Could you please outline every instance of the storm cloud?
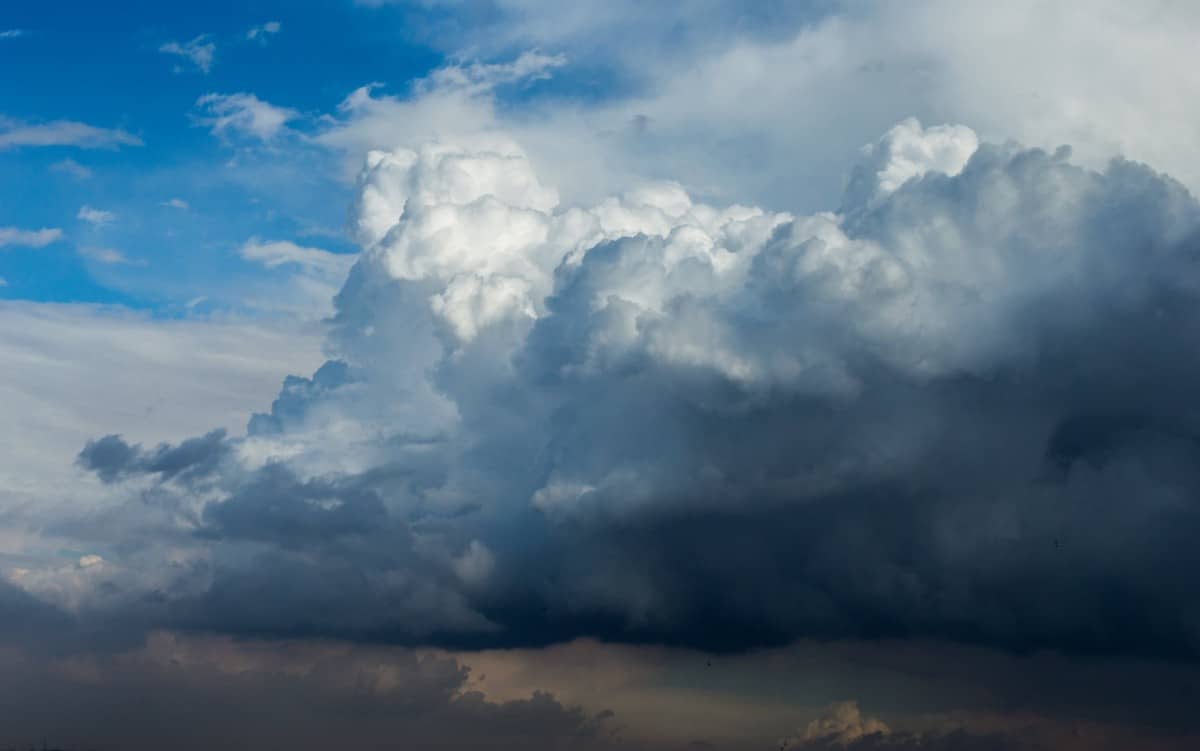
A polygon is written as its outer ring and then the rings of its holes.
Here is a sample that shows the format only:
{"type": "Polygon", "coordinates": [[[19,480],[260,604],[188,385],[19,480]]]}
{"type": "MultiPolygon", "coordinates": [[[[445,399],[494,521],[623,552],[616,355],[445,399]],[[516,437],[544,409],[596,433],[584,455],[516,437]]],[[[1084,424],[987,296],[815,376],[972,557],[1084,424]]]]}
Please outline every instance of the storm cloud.
{"type": "Polygon", "coordinates": [[[0,649],[0,663],[7,678],[0,687],[0,742],[33,745],[49,741],[70,747],[143,749],[265,746],[269,748],[324,749],[352,740],[356,748],[394,748],[397,742],[441,749],[481,748],[630,749],[607,712],[592,713],[562,704],[544,691],[519,700],[494,702],[466,686],[469,670],[452,659],[396,650],[361,653],[331,644],[241,644],[225,639],[190,639],[162,633],[151,635],[144,647],[116,654],[79,655],[52,660],[32,659],[28,654],[0,649]]]}
{"type": "MultiPolygon", "coordinates": [[[[148,450],[111,435],[88,444],[79,461],[109,484],[128,483],[132,500],[109,513],[141,518],[141,534],[170,536],[203,565],[159,592],[161,625],[241,634],[318,636],[455,647],[538,645],[584,636],[735,651],[802,638],[920,637],[1021,649],[1195,658],[1200,640],[1196,590],[1200,422],[1189,402],[1200,372],[1200,353],[1186,344],[1200,334],[1200,204],[1172,178],[1123,159],[1098,172],[1072,164],[1070,153],[983,142],[965,126],[926,127],[907,119],[865,150],[837,212],[802,215],[698,204],[674,183],[650,183],[590,207],[561,207],[516,144],[495,135],[369,155],[350,221],[363,253],[337,298],[326,363],[312,378],[290,377],[271,411],[254,417],[244,439],[216,433],[148,450]]],[[[96,534],[99,547],[124,542],[96,534]]]]}

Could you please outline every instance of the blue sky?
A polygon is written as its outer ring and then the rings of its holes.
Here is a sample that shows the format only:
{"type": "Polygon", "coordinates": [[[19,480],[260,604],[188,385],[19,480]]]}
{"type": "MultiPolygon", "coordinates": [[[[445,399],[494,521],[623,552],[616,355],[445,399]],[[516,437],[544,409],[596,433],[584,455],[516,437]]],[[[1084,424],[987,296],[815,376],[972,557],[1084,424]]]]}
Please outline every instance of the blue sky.
{"type": "Polygon", "coordinates": [[[0,258],[3,297],[47,301],[116,303],[168,313],[231,279],[254,283],[255,268],[236,257],[236,248],[253,235],[292,240],[337,252],[352,250],[340,236],[349,189],[345,181],[330,179],[325,155],[314,149],[295,160],[290,152],[243,150],[244,143],[217,138],[196,119],[195,101],[208,92],[248,92],[297,112],[303,129],[320,113],[331,111],[350,91],[372,81],[399,88],[437,65],[443,58],[407,31],[409,11],[319,3],[213,3],[189,8],[181,4],[148,2],[112,7],[90,3],[60,5],[22,4],[6,8],[0,26],[18,32],[0,40],[2,116],[26,126],[46,126],[63,120],[126,133],[131,143],[101,145],[13,146],[0,150],[0,226],[61,228],[62,239],[41,248],[7,247],[0,258]],[[172,41],[184,45],[202,36],[201,45],[214,45],[207,72],[187,57],[159,51],[172,41]],[[77,216],[84,205],[112,214],[111,220],[93,224],[77,216]],[[128,263],[107,263],[85,255],[92,249],[116,250],[128,263]],[[250,32],[271,22],[277,31],[250,32]]]}

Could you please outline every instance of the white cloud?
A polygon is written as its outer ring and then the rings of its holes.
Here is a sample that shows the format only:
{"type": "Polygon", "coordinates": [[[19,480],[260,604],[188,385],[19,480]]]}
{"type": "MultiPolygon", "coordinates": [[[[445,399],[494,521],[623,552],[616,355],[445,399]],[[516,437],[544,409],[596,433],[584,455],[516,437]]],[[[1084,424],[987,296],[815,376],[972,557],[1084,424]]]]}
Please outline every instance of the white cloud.
{"type": "Polygon", "coordinates": [[[8,30],[0,31],[0,40],[17,38],[29,35],[27,31],[20,29],[10,29],[8,30]]]}
{"type": "Polygon", "coordinates": [[[953,177],[958,174],[978,148],[979,140],[974,131],[964,126],[943,125],[924,129],[915,118],[908,118],[891,129],[876,143],[865,146],[862,150],[863,159],[852,174],[846,200],[855,203],[863,203],[886,196],[899,188],[910,179],[918,178],[933,170],[953,177]]]}
{"type": "Polygon", "coordinates": [[[0,247],[11,245],[38,248],[43,247],[59,240],[63,235],[62,230],[57,228],[44,228],[36,230],[25,230],[13,227],[0,227],[0,247]]]}
{"type": "Polygon", "coordinates": [[[120,251],[116,249],[106,247],[84,246],[79,249],[80,254],[89,259],[105,265],[145,265],[144,261],[130,259],[120,251]]]}
{"type": "Polygon", "coordinates": [[[71,159],[65,159],[51,164],[49,169],[54,172],[65,174],[81,180],[90,178],[93,174],[91,169],[71,159]]]}
{"type": "Polygon", "coordinates": [[[108,211],[95,208],[84,204],[77,213],[77,218],[94,225],[100,226],[114,222],[117,217],[115,213],[108,211]]]}
{"type": "Polygon", "coordinates": [[[265,42],[268,35],[273,35],[279,33],[281,29],[281,23],[277,21],[268,21],[261,25],[253,27],[246,33],[246,40],[253,40],[258,39],[265,42]]]}
{"type": "Polygon", "coordinates": [[[7,118],[0,117],[0,150],[14,147],[31,146],[36,147],[59,146],[74,146],[82,148],[116,148],[123,145],[138,146],[142,145],[141,139],[121,129],[110,129],[97,127],[74,121],[62,120],[38,124],[29,124],[7,118]]]}
{"type": "Polygon", "coordinates": [[[271,140],[286,130],[286,123],[300,116],[297,111],[268,103],[249,93],[238,93],[226,95],[211,93],[200,97],[195,105],[206,112],[207,116],[199,118],[200,122],[208,126],[214,135],[225,136],[236,134],[254,138],[264,142],[271,140]]]}
{"type": "MultiPolygon", "coordinates": [[[[200,35],[185,43],[181,44],[175,41],[168,42],[159,47],[159,51],[163,53],[177,56],[187,60],[202,72],[207,74],[211,69],[215,54],[215,44],[209,41],[207,35],[200,35]]],[[[180,68],[176,68],[177,73],[180,68]]]]}
{"type": "Polygon", "coordinates": [[[182,210],[188,210],[190,207],[188,203],[182,199],[176,197],[165,201],[161,205],[182,210]]]}

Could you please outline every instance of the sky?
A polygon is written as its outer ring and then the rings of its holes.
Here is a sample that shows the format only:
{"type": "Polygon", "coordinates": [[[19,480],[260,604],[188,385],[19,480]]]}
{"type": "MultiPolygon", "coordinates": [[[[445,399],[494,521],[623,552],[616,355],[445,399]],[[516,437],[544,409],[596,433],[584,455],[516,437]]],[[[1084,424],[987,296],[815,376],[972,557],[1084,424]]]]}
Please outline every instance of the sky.
{"type": "Polygon", "coordinates": [[[0,669],[0,749],[48,743],[70,749],[330,748],[762,750],[1187,749],[1200,746],[1200,553],[1200,414],[1192,404],[1200,333],[1200,69],[1193,62],[1200,11],[1192,2],[801,0],[567,3],[544,0],[324,0],[320,2],[22,4],[0,11],[0,669]]]}

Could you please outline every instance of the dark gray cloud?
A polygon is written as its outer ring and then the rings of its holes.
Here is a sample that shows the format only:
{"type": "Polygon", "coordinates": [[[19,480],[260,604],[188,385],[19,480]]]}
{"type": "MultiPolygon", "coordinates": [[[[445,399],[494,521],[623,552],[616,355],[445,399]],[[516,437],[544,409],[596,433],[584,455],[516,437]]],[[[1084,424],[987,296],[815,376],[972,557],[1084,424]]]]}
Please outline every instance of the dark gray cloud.
{"type": "Polygon", "coordinates": [[[141,474],[158,480],[137,503],[167,510],[208,558],[207,578],[161,592],[168,625],[244,634],[325,636],[459,647],[537,645],[581,636],[737,651],[801,638],[930,638],[1003,648],[1196,659],[1200,639],[1194,537],[1200,533],[1200,416],[1189,406],[1200,359],[1200,206],[1180,184],[1139,164],[1117,160],[1101,173],[1072,165],[1069,154],[977,143],[966,129],[928,129],[909,121],[887,134],[856,173],[840,213],[800,217],[696,206],[675,186],[652,186],[592,209],[559,211],[513,146],[437,147],[372,157],[360,186],[356,225],[367,250],[339,296],[330,351],[338,356],[310,379],[290,378],[269,415],[255,416],[248,439],[215,434],[147,451],[111,436],[88,444],[79,460],[108,483],[141,474]]]}
{"type": "Polygon", "coordinates": [[[85,656],[53,661],[5,651],[0,654],[5,680],[0,682],[0,746],[40,747],[44,740],[57,747],[105,749],[210,749],[216,747],[323,749],[351,743],[357,748],[395,748],[397,744],[443,749],[626,749],[635,747],[621,739],[608,713],[591,713],[564,705],[545,692],[507,702],[493,702],[466,688],[467,670],[450,658],[424,657],[402,649],[364,655],[317,644],[237,644],[166,637],[155,637],[145,648],[115,655],[85,656]]]}
{"type": "Polygon", "coordinates": [[[23,590],[4,581],[0,581],[0,633],[0,642],[23,644],[37,643],[45,635],[69,631],[72,620],[53,607],[40,601],[23,590]]]}
{"type": "Polygon", "coordinates": [[[79,464],[86,469],[93,471],[106,483],[114,482],[124,477],[141,474],[154,474],[166,481],[178,478],[182,481],[194,480],[212,472],[227,447],[225,442],[226,430],[219,429],[202,436],[185,440],[176,445],[162,444],[151,450],[127,443],[118,435],[110,435],[88,442],[78,457],[79,464]]]}

